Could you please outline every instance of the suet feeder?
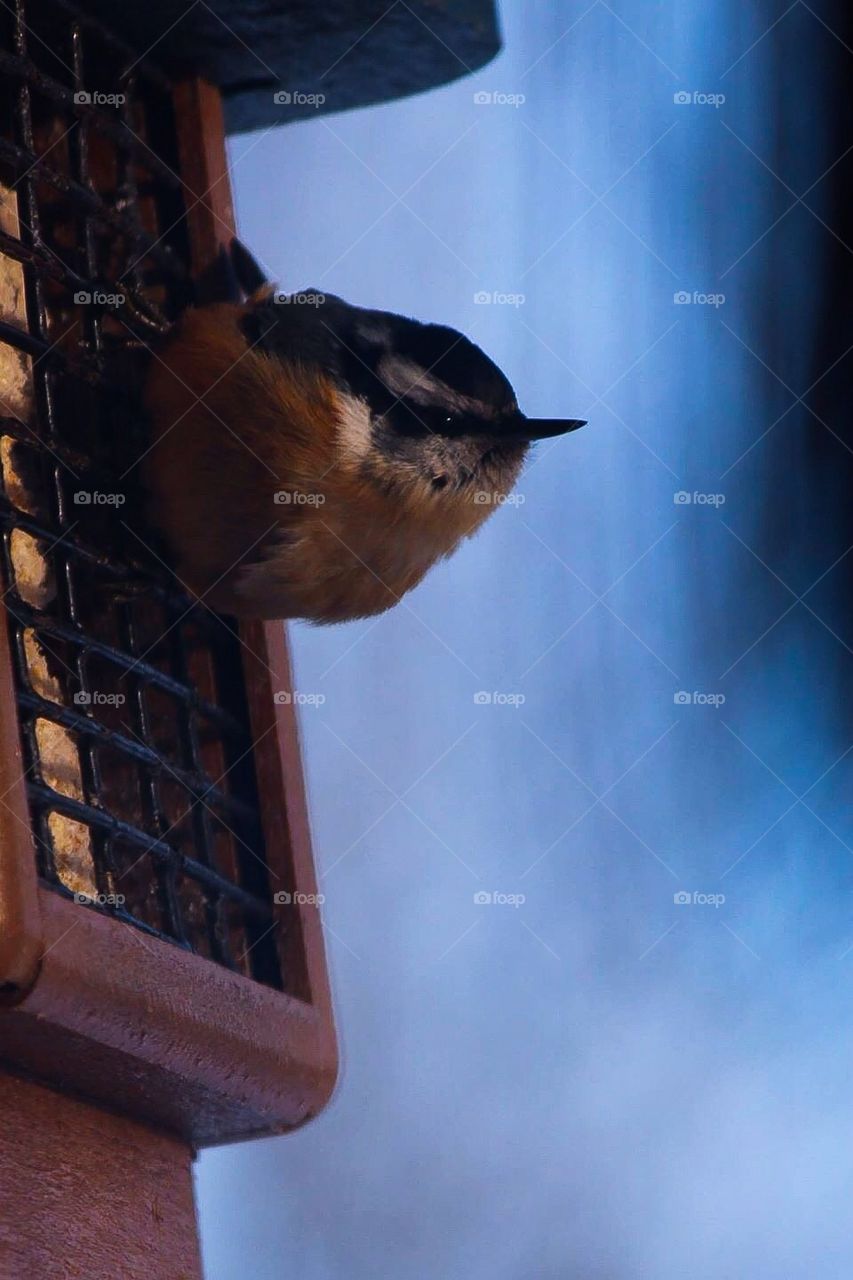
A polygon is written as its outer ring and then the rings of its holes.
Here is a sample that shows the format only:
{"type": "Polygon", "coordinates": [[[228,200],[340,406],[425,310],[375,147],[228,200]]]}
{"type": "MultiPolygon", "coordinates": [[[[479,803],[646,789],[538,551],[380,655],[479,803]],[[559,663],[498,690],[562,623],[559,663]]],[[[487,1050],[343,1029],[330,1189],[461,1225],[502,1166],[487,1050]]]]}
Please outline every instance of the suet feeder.
{"type": "MultiPolygon", "coordinates": [[[[217,299],[220,253],[235,232],[224,145],[223,88],[234,125],[245,128],[273,119],[276,57],[297,66],[312,26],[298,6],[272,5],[254,37],[268,71],[246,66],[246,13],[240,5],[197,6],[72,6],[53,0],[20,0],[0,8],[0,922],[0,1176],[7,1207],[0,1212],[0,1274],[197,1276],[189,1159],[200,1146],[286,1131],[319,1112],[333,1090],[337,1060],[285,628],[275,623],[242,624],[217,615],[183,591],[145,520],[138,465],[147,447],[139,386],[160,337],[188,305],[217,299]]],[[[336,64],[329,110],[428,86],[402,71],[385,86],[358,87],[386,51],[367,39],[347,77],[336,64]]],[[[490,5],[471,2],[463,33],[468,64],[490,57],[498,45],[490,5]]],[[[370,4],[336,4],[339,53],[374,21],[370,4]]],[[[429,83],[462,73],[421,29],[429,83]]],[[[335,31],[327,27],[313,62],[334,61],[335,31]]],[[[455,21],[437,4],[434,23],[455,21]]]]}

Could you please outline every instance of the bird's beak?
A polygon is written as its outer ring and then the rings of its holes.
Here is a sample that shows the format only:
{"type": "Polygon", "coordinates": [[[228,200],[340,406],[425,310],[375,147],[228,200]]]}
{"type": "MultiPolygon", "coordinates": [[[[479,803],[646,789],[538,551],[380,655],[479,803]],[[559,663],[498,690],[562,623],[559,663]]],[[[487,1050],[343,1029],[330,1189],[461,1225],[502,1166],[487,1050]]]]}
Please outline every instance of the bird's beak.
{"type": "Polygon", "coordinates": [[[501,435],[505,438],[509,437],[520,442],[527,442],[554,437],[571,432],[586,425],[586,420],[568,419],[550,419],[528,418],[520,414],[510,431],[501,435]]]}
{"type": "Polygon", "coordinates": [[[531,440],[549,438],[568,433],[587,425],[586,420],[566,419],[534,419],[526,418],[526,435],[531,440]]]}

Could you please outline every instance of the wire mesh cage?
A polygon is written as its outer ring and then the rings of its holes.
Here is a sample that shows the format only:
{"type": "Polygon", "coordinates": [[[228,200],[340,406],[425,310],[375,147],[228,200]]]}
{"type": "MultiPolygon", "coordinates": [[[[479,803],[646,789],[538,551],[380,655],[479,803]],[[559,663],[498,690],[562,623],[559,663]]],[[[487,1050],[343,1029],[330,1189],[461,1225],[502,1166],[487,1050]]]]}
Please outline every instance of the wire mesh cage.
{"type": "Polygon", "coordinates": [[[296,990],[301,978],[289,970],[280,914],[273,911],[273,894],[290,889],[267,864],[239,634],[234,624],[187,597],[168,569],[167,554],[146,526],[139,464],[147,446],[139,405],[142,374],[160,335],[194,297],[185,214],[193,201],[180,175],[172,89],[168,79],[81,13],[62,3],[19,1],[0,10],[0,524],[2,531],[2,597],[8,621],[36,857],[42,882],[89,910],[98,910],[276,989],[296,990]]]}

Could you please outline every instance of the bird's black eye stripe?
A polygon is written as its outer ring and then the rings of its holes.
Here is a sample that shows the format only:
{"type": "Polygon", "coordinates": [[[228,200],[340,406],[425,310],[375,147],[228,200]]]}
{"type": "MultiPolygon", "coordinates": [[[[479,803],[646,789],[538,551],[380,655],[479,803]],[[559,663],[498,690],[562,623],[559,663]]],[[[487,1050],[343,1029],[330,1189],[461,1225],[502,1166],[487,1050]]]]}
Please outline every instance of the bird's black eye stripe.
{"type": "Polygon", "coordinates": [[[427,405],[412,403],[403,398],[391,404],[385,411],[390,422],[394,429],[404,435],[415,437],[424,437],[429,435],[448,436],[462,434],[464,429],[464,419],[456,415],[448,414],[446,410],[427,405]]]}
{"type": "Polygon", "coordinates": [[[418,406],[411,405],[404,400],[399,400],[391,405],[388,411],[388,417],[395,430],[404,435],[415,437],[425,437],[435,430],[428,413],[418,406]]]}

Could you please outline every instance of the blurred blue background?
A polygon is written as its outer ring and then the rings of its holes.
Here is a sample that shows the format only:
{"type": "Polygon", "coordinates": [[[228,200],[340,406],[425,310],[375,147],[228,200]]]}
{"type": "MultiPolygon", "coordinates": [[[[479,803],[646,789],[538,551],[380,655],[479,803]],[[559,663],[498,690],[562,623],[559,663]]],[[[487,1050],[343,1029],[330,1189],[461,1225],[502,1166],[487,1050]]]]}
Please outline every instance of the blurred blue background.
{"type": "Polygon", "coordinates": [[[208,1278],[551,1280],[711,1279],[832,1280],[853,1273],[850,984],[853,971],[850,518],[848,239],[839,192],[851,139],[834,88],[849,81],[852,54],[833,5],[504,0],[504,53],[480,74],[418,98],[370,109],[235,138],[230,147],[241,234],[283,288],[320,287],[361,303],[452,324],[470,335],[505,369],[528,413],[589,417],[589,428],[536,450],[511,505],[388,616],[331,630],[292,628],[298,689],[326,697],[302,715],[314,834],[344,1062],[336,1100],[314,1124],[291,1136],[203,1154],[196,1178],[208,1278]]]}

